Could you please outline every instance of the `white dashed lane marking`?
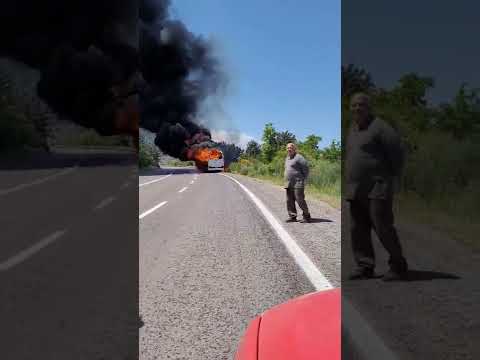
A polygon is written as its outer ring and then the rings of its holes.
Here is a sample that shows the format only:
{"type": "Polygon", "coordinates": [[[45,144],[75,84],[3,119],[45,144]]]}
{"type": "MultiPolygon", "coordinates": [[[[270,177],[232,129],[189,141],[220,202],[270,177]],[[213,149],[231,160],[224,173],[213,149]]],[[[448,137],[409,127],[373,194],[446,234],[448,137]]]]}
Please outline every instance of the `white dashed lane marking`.
{"type": "Polygon", "coordinates": [[[157,210],[158,209],[168,203],[166,202],[168,201],[164,201],[159,204],[148,210],[139,215],[139,219],[141,219],[157,210]]]}
{"type": "Polygon", "coordinates": [[[33,181],[28,183],[20,184],[14,187],[6,189],[0,190],[0,196],[6,195],[9,194],[28,188],[32,186],[39,185],[59,177],[65,175],[69,174],[77,169],[77,167],[73,167],[65,170],[33,181]]]}
{"type": "Polygon", "coordinates": [[[106,198],[99,203],[94,209],[97,210],[99,210],[107,206],[115,200],[115,197],[113,196],[109,196],[111,197],[106,198]]]}
{"type": "Polygon", "coordinates": [[[0,264],[0,271],[6,271],[19,264],[25,261],[40,251],[40,250],[49,245],[57,240],[66,233],[65,229],[60,231],[57,231],[41,240],[32,246],[26,249],[11,257],[5,261],[0,264]]]}
{"type": "Polygon", "coordinates": [[[170,174],[168,175],[158,179],[147,182],[140,184],[139,183],[139,187],[145,186],[151,184],[158,182],[167,178],[173,174],[170,174]]]}

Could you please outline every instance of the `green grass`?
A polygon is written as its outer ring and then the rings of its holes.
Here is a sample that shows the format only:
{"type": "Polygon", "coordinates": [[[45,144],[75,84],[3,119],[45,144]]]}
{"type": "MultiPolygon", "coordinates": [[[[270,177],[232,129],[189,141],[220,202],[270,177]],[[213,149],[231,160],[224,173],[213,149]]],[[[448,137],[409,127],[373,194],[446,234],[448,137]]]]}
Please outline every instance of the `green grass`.
{"type": "Polygon", "coordinates": [[[128,137],[119,135],[113,136],[101,136],[95,131],[91,129],[86,129],[78,133],[65,135],[56,138],[55,142],[57,146],[72,147],[96,147],[101,146],[105,147],[126,146],[130,146],[130,142],[128,137]]]}
{"type": "Polygon", "coordinates": [[[184,167],[193,166],[195,165],[194,161],[182,161],[177,159],[173,159],[165,163],[166,166],[173,167],[184,167]]]}
{"type": "Polygon", "coordinates": [[[453,238],[480,248],[480,243],[477,239],[480,228],[477,220],[480,216],[480,169],[472,164],[479,164],[480,158],[480,144],[473,139],[459,140],[448,134],[436,132],[422,134],[419,140],[418,150],[410,155],[405,171],[403,183],[403,191],[398,198],[398,212],[401,217],[412,223],[425,224],[448,234],[453,238]]]}
{"type": "Polygon", "coordinates": [[[24,148],[26,146],[39,147],[41,143],[41,140],[34,126],[33,122],[26,118],[26,117],[4,108],[0,108],[0,150],[6,151],[24,148]]]}
{"type": "Polygon", "coordinates": [[[477,189],[477,196],[475,193],[451,194],[442,198],[438,198],[430,201],[426,201],[413,192],[407,192],[399,194],[395,207],[400,221],[415,224],[423,224],[448,235],[452,238],[474,248],[480,249],[480,243],[478,240],[478,235],[480,231],[480,223],[476,220],[479,216],[478,203],[479,198],[477,189]]]}

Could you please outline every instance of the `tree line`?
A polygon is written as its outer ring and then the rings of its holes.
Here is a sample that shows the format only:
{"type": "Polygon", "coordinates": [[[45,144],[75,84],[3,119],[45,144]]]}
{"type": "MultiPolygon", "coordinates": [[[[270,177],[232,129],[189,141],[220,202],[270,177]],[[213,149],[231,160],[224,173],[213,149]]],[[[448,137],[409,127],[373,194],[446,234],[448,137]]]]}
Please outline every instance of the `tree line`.
{"type": "Polygon", "coordinates": [[[436,131],[450,134],[454,138],[458,140],[471,139],[480,136],[480,89],[470,87],[467,83],[463,83],[457,90],[451,101],[434,104],[427,102],[427,94],[435,87],[435,81],[433,77],[420,75],[413,72],[401,76],[395,86],[389,90],[376,86],[370,73],[359,67],[352,64],[341,68],[342,93],[342,113],[347,115],[342,117],[342,134],[349,123],[348,108],[349,101],[352,95],[357,92],[365,92],[371,96],[374,109],[376,114],[388,121],[408,135],[411,145],[415,145],[415,136],[423,133],[436,131]]]}
{"type": "Polygon", "coordinates": [[[305,141],[298,141],[295,135],[288,131],[277,131],[274,127],[272,123],[267,123],[264,128],[261,144],[253,140],[249,141],[245,150],[244,157],[256,159],[267,163],[271,162],[275,157],[279,155],[284,157],[286,153],[286,145],[289,143],[295,143],[299,151],[310,160],[316,160],[325,159],[333,162],[341,160],[341,147],[338,141],[333,140],[331,144],[324,149],[320,149],[318,144],[322,141],[322,137],[312,134],[306,137],[305,141]]]}

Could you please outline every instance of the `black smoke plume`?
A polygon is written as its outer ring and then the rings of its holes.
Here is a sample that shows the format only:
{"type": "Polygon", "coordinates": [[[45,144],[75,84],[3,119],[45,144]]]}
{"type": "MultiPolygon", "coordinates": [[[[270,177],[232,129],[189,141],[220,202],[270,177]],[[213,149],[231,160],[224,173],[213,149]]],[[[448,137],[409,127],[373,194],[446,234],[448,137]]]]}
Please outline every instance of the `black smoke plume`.
{"type": "Polygon", "coordinates": [[[0,14],[0,56],[8,57],[25,63],[39,70],[41,77],[38,87],[38,93],[50,106],[53,110],[87,127],[94,128],[102,134],[111,135],[117,131],[115,121],[120,100],[133,90],[134,76],[138,67],[138,54],[134,44],[135,39],[128,39],[135,33],[135,21],[138,16],[138,3],[134,0],[50,0],[46,1],[28,0],[9,0],[3,2],[0,14]]]}
{"type": "Polygon", "coordinates": [[[210,131],[194,122],[200,105],[208,96],[216,93],[224,83],[224,78],[220,68],[220,64],[212,54],[211,47],[207,41],[189,32],[181,22],[170,20],[168,14],[169,1],[142,0],[140,8],[140,66],[142,75],[147,85],[142,93],[141,100],[142,109],[140,126],[156,134],[155,144],[165,153],[183,160],[187,160],[194,145],[212,146],[210,131]]]}
{"type": "Polygon", "coordinates": [[[157,146],[170,155],[184,159],[188,157],[190,146],[211,140],[210,132],[194,122],[201,102],[223,85],[224,77],[207,41],[189,32],[181,22],[168,19],[169,1],[163,0],[9,0],[3,3],[0,15],[0,55],[21,61],[39,70],[41,77],[38,87],[38,94],[57,112],[84,126],[93,128],[103,135],[112,135],[119,132],[119,120],[122,127],[138,131],[138,118],[125,120],[133,111],[119,112],[129,95],[139,90],[141,103],[140,126],[155,133],[157,146]],[[125,121],[136,121],[136,125],[125,125],[125,121]],[[134,35],[139,30],[139,39],[134,35]]]}

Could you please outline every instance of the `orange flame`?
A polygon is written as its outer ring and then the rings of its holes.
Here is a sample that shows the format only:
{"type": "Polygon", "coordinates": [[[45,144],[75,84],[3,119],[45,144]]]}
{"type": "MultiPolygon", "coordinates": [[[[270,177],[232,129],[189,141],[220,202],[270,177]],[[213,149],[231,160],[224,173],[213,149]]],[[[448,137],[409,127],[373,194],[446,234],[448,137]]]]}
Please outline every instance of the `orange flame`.
{"type": "Polygon", "coordinates": [[[222,158],[222,154],[220,150],[213,148],[204,148],[197,150],[194,154],[194,159],[199,162],[206,163],[209,161],[207,160],[213,160],[222,158]]]}

